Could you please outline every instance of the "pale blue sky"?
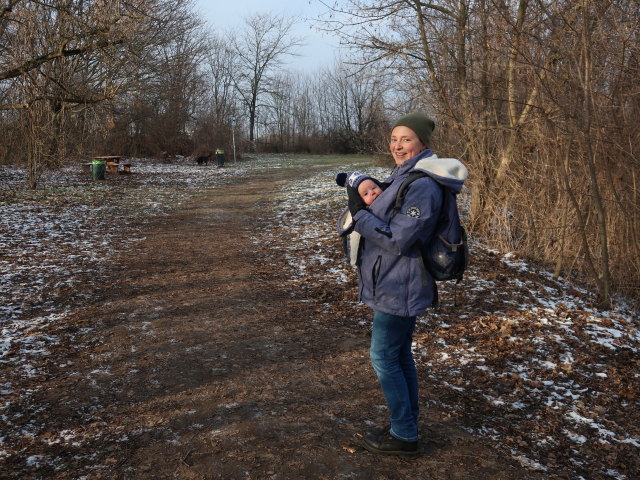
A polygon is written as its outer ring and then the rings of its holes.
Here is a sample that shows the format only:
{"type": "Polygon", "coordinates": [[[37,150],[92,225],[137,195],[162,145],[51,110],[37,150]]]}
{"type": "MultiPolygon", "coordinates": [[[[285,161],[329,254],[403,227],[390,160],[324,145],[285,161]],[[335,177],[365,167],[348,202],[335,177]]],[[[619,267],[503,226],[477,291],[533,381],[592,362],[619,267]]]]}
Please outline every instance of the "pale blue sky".
{"type": "Polygon", "coordinates": [[[298,49],[299,57],[293,57],[288,61],[292,69],[303,70],[316,70],[316,67],[331,65],[338,49],[338,41],[334,36],[316,31],[306,19],[314,19],[328,10],[317,0],[195,0],[196,10],[202,13],[206,21],[215,29],[220,28],[221,33],[237,28],[242,28],[244,17],[257,13],[272,13],[278,15],[294,16],[301,18],[300,22],[294,29],[294,35],[303,38],[306,45],[298,49]]]}

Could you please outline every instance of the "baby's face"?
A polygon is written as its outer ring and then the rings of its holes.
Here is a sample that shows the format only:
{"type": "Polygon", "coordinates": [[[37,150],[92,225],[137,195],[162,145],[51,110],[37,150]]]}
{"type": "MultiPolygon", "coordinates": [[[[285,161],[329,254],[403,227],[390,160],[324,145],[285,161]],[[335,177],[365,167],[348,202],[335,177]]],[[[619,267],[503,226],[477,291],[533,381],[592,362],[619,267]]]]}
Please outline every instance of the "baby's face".
{"type": "Polygon", "coordinates": [[[358,187],[358,192],[360,196],[363,201],[367,206],[371,205],[378,196],[382,193],[382,189],[373,181],[369,179],[365,179],[367,180],[362,181],[358,187]]]}

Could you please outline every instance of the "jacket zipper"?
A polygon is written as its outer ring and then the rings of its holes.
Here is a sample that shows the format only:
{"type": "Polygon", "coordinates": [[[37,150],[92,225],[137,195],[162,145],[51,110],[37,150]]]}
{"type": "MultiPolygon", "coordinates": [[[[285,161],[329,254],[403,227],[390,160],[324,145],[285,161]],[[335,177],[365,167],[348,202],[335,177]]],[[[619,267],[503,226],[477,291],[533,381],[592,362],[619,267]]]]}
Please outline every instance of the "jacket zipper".
{"type": "Polygon", "coordinates": [[[382,256],[378,256],[373,266],[372,275],[373,284],[372,288],[372,292],[374,299],[376,295],[376,289],[379,277],[382,259],[382,256]]]}

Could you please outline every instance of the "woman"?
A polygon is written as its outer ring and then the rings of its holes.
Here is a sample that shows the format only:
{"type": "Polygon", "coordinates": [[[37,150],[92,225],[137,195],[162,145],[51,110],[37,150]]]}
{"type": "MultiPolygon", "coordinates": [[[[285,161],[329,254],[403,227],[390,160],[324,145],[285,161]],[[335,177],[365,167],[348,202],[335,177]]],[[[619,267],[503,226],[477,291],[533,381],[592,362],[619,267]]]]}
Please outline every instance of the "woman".
{"type": "Polygon", "coordinates": [[[423,114],[415,112],[402,117],[395,123],[391,133],[390,150],[396,165],[390,176],[384,183],[386,188],[370,206],[366,206],[354,188],[348,186],[349,210],[354,222],[354,230],[361,235],[357,259],[361,301],[374,310],[370,356],[390,411],[390,426],[368,430],[364,435],[363,446],[371,452],[398,455],[415,455],[418,451],[418,386],[417,373],[411,350],[412,338],[417,315],[433,304],[436,294],[435,283],[426,270],[416,247],[419,241],[426,244],[433,234],[442,203],[442,188],[451,188],[459,192],[466,177],[466,168],[456,159],[440,159],[429,149],[434,122],[423,114]],[[429,165],[429,176],[421,177],[410,184],[399,211],[394,210],[397,193],[402,183],[420,160],[422,166],[429,165]]]}

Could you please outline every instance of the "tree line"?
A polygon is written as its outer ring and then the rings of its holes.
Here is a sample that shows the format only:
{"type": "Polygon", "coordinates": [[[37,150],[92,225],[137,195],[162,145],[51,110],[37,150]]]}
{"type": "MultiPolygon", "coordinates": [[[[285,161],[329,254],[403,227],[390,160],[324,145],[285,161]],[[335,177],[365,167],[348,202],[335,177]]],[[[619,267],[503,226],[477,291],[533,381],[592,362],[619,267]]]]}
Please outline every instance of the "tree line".
{"type": "Polygon", "coordinates": [[[350,55],[314,72],[294,72],[286,65],[303,41],[293,35],[294,18],[258,13],[245,19],[244,27],[232,32],[214,33],[198,19],[189,0],[49,0],[45,1],[3,0],[0,13],[0,161],[28,164],[30,186],[35,187],[41,172],[73,156],[93,152],[129,155],[202,154],[220,147],[229,150],[232,128],[240,151],[339,153],[384,151],[390,122],[397,114],[420,109],[436,118],[435,151],[462,159],[470,167],[470,230],[498,249],[514,251],[554,267],[556,276],[583,276],[595,286],[601,306],[609,306],[614,293],[622,291],[637,299],[640,291],[640,214],[638,205],[640,78],[640,2],[636,0],[393,0],[341,0],[326,3],[328,14],[315,24],[340,38],[350,55]]]}
{"type": "Polygon", "coordinates": [[[286,60],[294,56],[302,40],[292,35],[295,19],[261,12],[245,18],[243,27],[237,31],[218,33],[198,19],[189,0],[140,0],[124,1],[49,0],[45,2],[10,0],[0,12],[0,93],[0,162],[28,164],[30,186],[35,189],[40,175],[69,158],[93,152],[135,156],[152,155],[204,155],[218,148],[230,149],[233,128],[239,152],[254,151],[328,153],[370,152],[380,133],[377,129],[383,119],[382,81],[371,77],[351,78],[355,70],[340,62],[319,71],[302,74],[286,70],[286,60]]]}

